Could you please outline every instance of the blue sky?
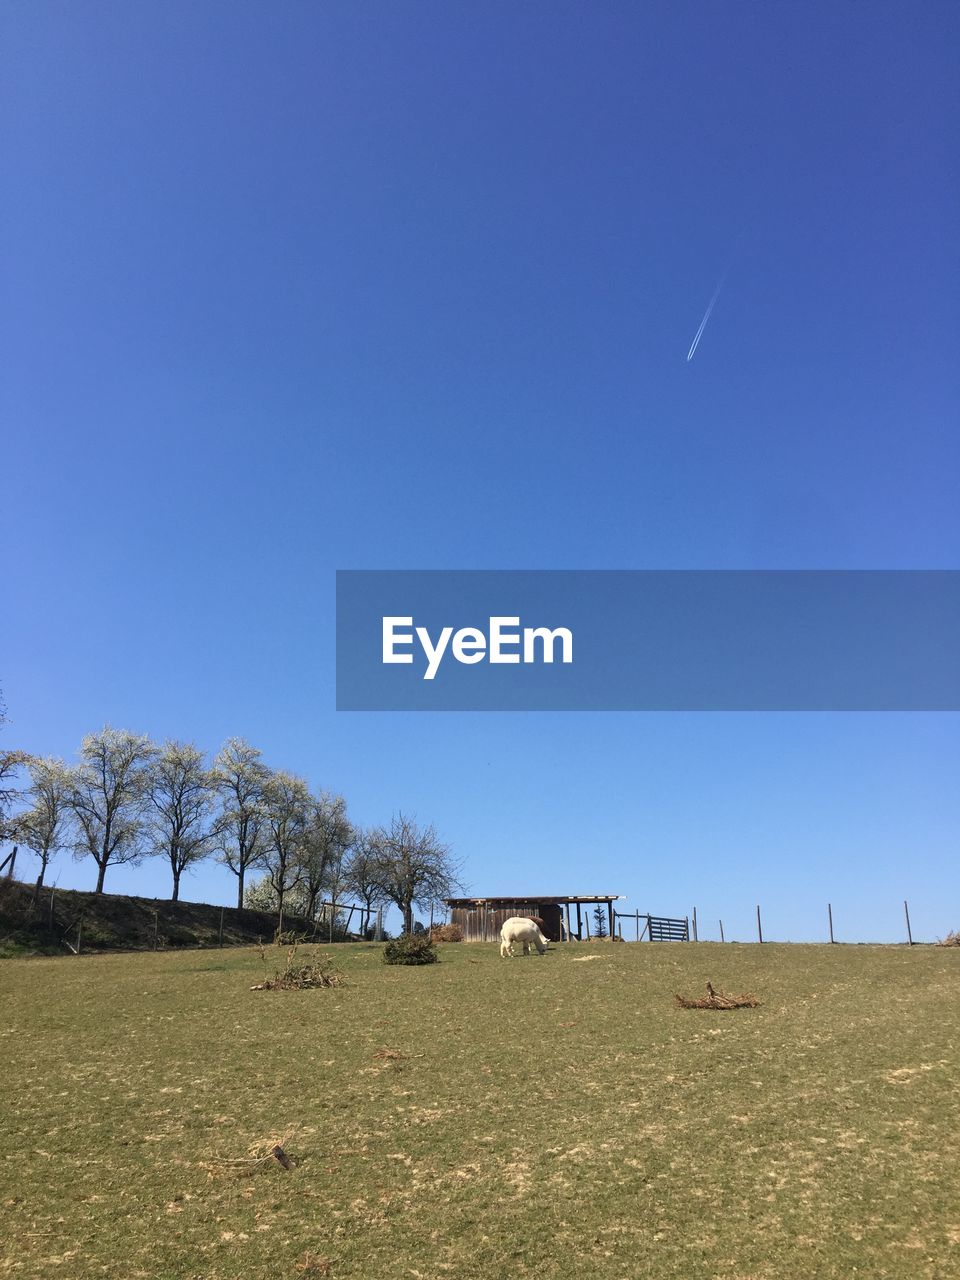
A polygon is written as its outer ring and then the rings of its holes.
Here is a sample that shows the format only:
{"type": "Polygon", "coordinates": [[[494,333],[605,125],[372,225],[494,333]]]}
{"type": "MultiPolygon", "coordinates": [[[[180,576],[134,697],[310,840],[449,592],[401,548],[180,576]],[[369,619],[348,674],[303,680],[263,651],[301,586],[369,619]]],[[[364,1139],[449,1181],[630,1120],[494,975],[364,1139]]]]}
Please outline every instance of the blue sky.
{"type": "MultiPolygon", "coordinates": [[[[463,859],[474,891],[624,892],[632,908],[724,919],[727,936],[748,937],[757,900],[774,938],[821,938],[832,899],[841,937],[899,939],[904,896],[922,937],[959,927],[960,723],[956,715],[352,715],[334,712],[334,571],[340,568],[951,568],[960,566],[957,322],[957,9],[951,5],[106,4],[9,3],[2,13],[3,212],[3,491],[7,533],[0,674],[11,718],[5,741],[68,757],[104,721],[213,748],[229,734],[246,735],[270,760],[344,793],[358,822],[381,821],[400,805],[435,823],[463,859]],[[726,283],[693,361],[685,355],[726,263],[726,283]]],[[[167,892],[160,864],[108,874],[107,888],[167,892]]],[[[211,867],[185,884],[185,896],[231,901],[231,876],[211,867]]],[[[61,859],[60,884],[91,885],[93,867],[61,859]]]]}

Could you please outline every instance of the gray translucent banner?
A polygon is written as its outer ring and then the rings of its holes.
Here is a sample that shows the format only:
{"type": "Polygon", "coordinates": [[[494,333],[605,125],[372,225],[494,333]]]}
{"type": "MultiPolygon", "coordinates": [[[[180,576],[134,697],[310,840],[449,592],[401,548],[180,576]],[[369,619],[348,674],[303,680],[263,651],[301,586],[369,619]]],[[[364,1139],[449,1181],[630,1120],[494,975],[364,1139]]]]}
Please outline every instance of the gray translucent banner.
{"type": "Polygon", "coordinates": [[[337,575],[337,706],[339,710],[875,710],[960,710],[960,571],[904,571],[340,571],[337,575]]]}

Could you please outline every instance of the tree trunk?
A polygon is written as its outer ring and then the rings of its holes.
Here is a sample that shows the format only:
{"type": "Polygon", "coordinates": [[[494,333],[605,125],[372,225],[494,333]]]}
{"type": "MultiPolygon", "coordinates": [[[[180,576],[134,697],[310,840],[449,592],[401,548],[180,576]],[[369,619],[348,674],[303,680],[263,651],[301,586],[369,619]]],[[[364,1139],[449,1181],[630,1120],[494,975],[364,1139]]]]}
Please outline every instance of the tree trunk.
{"type": "Polygon", "coordinates": [[[173,902],[177,902],[179,897],[179,889],[180,873],[174,870],[173,879],[173,888],[171,900],[173,902]]]}
{"type": "Polygon", "coordinates": [[[242,865],[238,871],[238,896],[237,907],[239,911],[243,908],[244,872],[242,865]]]}
{"type": "Polygon", "coordinates": [[[404,904],[403,914],[404,924],[404,933],[408,935],[412,934],[413,920],[413,910],[412,901],[404,904]]]}
{"type": "Polygon", "coordinates": [[[43,882],[46,864],[42,862],[40,874],[36,882],[33,898],[34,903],[38,902],[43,882]]]}
{"type": "Polygon", "coordinates": [[[98,895],[104,892],[103,886],[104,886],[105,873],[107,865],[106,861],[98,863],[99,870],[97,884],[95,892],[98,895]]]}

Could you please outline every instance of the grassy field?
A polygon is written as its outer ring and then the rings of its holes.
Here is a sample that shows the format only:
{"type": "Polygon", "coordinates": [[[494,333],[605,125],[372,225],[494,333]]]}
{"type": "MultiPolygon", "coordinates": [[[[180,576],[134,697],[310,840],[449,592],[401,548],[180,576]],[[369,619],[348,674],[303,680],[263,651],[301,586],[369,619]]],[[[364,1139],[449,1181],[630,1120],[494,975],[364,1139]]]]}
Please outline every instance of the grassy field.
{"type": "Polygon", "coordinates": [[[379,949],[356,943],[331,950],[348,983],[331,991],[251,992],[264,970],[256,950],[12,960],[0,966],[3,1156],[0,1193],[0,1272],[5,1275],[168,1280],[287,1277],[648,1277],[950,1277],[960,1275],[960,949],[694,944],[559,946],[544,956],[501,962],[494,946],[445,945],[441,964],[421,969],[383,967],[379,949]],[[702,994],[706,979],[730,991],[753,990],[763,1006],[729,1013],[676,1009],[674,992],[702,994]],[[294,1169],[228,1163],[289,1130],[294,1169]]]}

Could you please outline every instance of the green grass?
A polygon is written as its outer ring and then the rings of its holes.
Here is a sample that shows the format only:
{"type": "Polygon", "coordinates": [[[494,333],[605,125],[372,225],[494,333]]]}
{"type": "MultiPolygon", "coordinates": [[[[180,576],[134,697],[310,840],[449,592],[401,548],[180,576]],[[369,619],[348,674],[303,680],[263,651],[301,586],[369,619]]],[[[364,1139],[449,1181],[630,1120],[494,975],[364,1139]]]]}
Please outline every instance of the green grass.
{"type": "Polygon", "coordinates": [[[0,1196],[0,1269],[4,1275],[169,1280],[294,1277],[598,1277],[943,1277],[960,1275],[960,1094],[958,1072],[960,949],[694,944],[559,946],[544,956],[501,962],[495,946],[445,945],[439,966],[384,967],[379,949],[358,944],[332,949],[349,983],[336,989],[278,993],[249,991],[264,973],[256,950],[10,960],[0,968],[3,1157],[0,1196]],[[726,1013],[676,1009],[673,993],[702,994],[706,979],[729,991],[753,990],[763,1007],[726,1013]],[[226,1162],[293,1128],[291,1173],[272,1165],[241,1173],[226,1162]]]}

